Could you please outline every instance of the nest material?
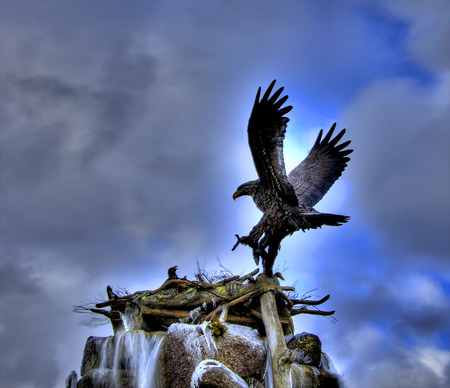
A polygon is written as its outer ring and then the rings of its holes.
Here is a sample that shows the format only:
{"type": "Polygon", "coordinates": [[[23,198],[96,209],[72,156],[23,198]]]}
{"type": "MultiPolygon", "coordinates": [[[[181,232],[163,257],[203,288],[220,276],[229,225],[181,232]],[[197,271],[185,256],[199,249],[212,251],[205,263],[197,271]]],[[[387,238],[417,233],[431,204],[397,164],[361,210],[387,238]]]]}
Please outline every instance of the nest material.
{"type": "Polygon", "coordinates": [[[178,322],[200,324],[215,318],[221,321],[248,326],[258,329],[262,335],[266,334],[263,325],[259,297],[266,292],[273,292],[275,296],[279,318],[285,335],[293,334],[294,330],[292,316],[303,313],[321,315],[332,315],[334,311],[309,310],[306,306],[320,304],[328,300],[329,295],[318,301],[312,301],[308,299],[290,299],[284,291],[294,291],[294,287],[285,287],[277,285],[260,285],[253,277],[260,270],[256,270],[244,276],[233,276],[216,283],[210,283],[203,281],[192,281],[184,279],[169,279],[158,289],[151,291],[141,291],[130,295],[118,296],[111,292],[108,285],[108,301],[96,304],[97,308],[90,311],[107,316],[118,312],[125,323],[134,322],[132,329],[140,329],[148,331],[166,330],[172,323],[178,322]],[[110,306],[110,310],[98,310],[110,306]],[[294,305],[304,305],[298,308],[294,305]]]}

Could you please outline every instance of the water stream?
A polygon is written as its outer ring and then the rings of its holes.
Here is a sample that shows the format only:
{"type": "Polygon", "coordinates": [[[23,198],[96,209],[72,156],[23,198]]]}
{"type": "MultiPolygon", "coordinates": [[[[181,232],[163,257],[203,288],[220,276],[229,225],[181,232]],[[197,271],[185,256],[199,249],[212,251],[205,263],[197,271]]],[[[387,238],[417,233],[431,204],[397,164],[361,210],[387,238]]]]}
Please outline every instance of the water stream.
{"type": "Polygon", "coordinates": [[[160,332],[147,333],[141,330],[134,331],[128,331],[108,338],[103,342],[100,354],[100,365],[95,375],[95,380],[99,386],[105,386],[105,382],[109,381],[111,388],[121,388],[123,379],[130,381],[133,388],[162,388],[161,361],[161,354],[164,333],[160,332]]]}

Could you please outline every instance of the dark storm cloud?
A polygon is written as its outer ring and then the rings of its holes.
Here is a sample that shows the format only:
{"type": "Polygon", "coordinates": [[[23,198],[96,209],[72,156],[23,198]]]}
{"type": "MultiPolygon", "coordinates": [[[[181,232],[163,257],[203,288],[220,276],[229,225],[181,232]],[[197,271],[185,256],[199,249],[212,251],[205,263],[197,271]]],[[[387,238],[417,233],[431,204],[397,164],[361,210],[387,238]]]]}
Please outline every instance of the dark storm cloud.
{"type": "MultiPolygon", "coordinates": [[[[187,275],[196,262],[219,255],[238,273],[249,260],[246,249],[230,254],[234,233],[242,233],[239,218],[248,223],[250,202],[232,203],[231,194],[241,182],[255,177],[253,166],[244,164],[243,149],[252,164],[244,131],[256,89],[277,77],[294,103],[288,135],[296,138],[305,123],[324,126],[339,115],[356,150],[339,188],[333,188],[329,195],[347,193],[348,201],[341,201],[353,220],[342,228],[295,236],[283,246],[282,254],[297,249],[286,261],[293,282],[300,278],[299,291],[307,284],[331,295],[340,322],[314,321],[313,326],[353,386],[386,386],[400,376],[414,388],[444,382],[449,351],[439,339],[450,321],[445,313],[445,271],[436,276],[434,268],[445,269],[448,220],[448,180],[442,179],[448,167],[448,106],[447,51],[442,49],[449,22],[441,22],[445,8],[398,2],[235,2],[231,5],[220,2],[130,2],[90,2],[89,7],[77,2],[2,2],[1,80],[2,280],[2,361],[1,380],[7,386],[57,387],[72,369],[78,369],[85,338],[99,333],[79,327],[70,307],[111,284],[132,288],[156,288],[170,265],[179,264],[187,275]],[[18,365],[33,365],[26,376],[18,365]]],[[[302,331],[305,320],[297,320],[297,331],[302,331]]]]}

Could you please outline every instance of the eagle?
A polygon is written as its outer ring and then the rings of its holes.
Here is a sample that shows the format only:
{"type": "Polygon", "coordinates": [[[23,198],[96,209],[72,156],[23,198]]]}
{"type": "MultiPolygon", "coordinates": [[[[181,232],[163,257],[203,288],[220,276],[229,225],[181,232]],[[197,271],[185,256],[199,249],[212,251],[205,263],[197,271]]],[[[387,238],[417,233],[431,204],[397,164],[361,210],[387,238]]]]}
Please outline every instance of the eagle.
{"type": "Polygon", "coordinates": [[[323,130],[320,131],[314,144],[307,157],[287,175],[283,153],[283,143],[289,118],[284,116],[291,110],[292,106],[282,107],[288,98],[287,94],[280,98],[284,88],[282,87],[272,94],[276,81],[274,80],[261,98],[261,88],[258,89],[248,125],[248,140],[254,163],[259,179],[247,182],[239,186],[233,195],[233,199],[247,195],[252,197],[258,209],[263,212],[262,218],[247,236],[236,235],[238,240],[233,250],[240,244],[247,245],[253,249],[253,256],[257,266],[261,256],[264,272],[268,276],[273,276],[273,265],[283,239],[297,231],[320,228],[324,225],[339,226],[349,220],[348,216],[317,212],[314,207],[323,197],[341,175],[350,159],[348,155],[354,151],[347,148],[351,141],[346,141],[338,144],[347,130],[342,130],[333,137],[336,124],[333,124],[327,134],[323,137],[323,130]]]}

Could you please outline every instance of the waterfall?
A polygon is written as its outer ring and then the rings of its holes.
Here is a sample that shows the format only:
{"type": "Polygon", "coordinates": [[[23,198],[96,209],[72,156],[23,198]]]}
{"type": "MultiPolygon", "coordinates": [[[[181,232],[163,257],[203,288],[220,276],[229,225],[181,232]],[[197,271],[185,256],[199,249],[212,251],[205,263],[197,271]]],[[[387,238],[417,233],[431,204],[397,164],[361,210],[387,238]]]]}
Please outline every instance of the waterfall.
{"type": "Polygon", "coordinates": [[[162,345],[165,333],[160,332],[148,333],[141,330],[134,331],[128,331],[105,339],[102,344],[101,348],[99,369],[95,372],[95,381],[98,386],[109,386],[112,388],[119,388],[125,385],[135,388],[162,388],[161,361],[161,355],[162,345]]]}
{"type": "Polygon", "coordinates": [[[332,361],[326,353],[322,353],[321,358],[321,363],[320,367],[327,372],[337,377],[338,380],[339,388],[346,388],[346,384],[343,378],[338,372],[335,367],[332,361]]]}
{"type": "Polygon", "coordinates": [[[327,372],[328,372],[334,375],[338,375],[337,371],[335,368],[333,363],[327,354],[322,352],[321,356],[321,360],[320,367],[327,372]]]}

